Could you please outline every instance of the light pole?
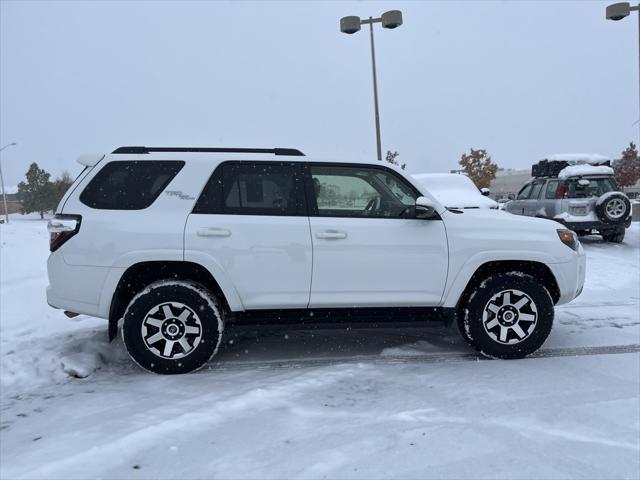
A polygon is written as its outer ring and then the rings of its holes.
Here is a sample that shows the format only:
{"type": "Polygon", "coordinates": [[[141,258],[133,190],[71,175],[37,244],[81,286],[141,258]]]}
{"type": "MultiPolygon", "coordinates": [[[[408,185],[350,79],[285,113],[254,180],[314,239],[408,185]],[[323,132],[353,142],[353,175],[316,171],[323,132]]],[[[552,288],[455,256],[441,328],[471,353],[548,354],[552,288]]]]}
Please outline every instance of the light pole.
{"type": "MultiPolygon", "coordinates": [[[[5,217],[7,225],[9,222],[8,211],[6,197],[6,193],[3,179],[1,165],[1,160],[0,163],[0,183],[2,187],[2,194],[5,213],[5,217]]],[[[0,148],[0,152],[1,152],[8,147],[18,145],[14,142],[12,142],[0,148]]]]}
{"type": "Polygon", "coordinates": [[[353,34],[359,31],[362,25],[368,24],[370,28],[370,39],[373,77],[374,103],[376,134],[377,159],[382,160],[381,140],[379,114],[375,52],[373,26],[374,23],[382,23],[382,28],[394,29],[403,24],[401,11],[397,10],[386,11],[380,18],[369,17],[368,19],[362,20],[357,16],[347,16],[340,19],[340,31],[347,34],[353,34]]]}
{"type": "MultiPolygon", "coordinates": [[[[638,11],[638,23],[639,59],[639,116],[640,114],[640,3],[636,6],[632,6],[627,2],[618,3],[612,4],[606,7],[606,18],[609,20],[618,21],[630,15],[631,11],[638,11]]],[[[640,126],[640,115],[639,117],[638,123],[640,126]]]]}

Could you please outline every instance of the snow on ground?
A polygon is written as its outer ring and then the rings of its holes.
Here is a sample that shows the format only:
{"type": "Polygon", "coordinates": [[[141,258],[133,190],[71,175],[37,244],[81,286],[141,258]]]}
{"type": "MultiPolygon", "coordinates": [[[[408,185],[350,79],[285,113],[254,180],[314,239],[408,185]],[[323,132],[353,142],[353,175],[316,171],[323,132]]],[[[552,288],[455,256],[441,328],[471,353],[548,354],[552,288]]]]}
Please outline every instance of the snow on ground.
{"type": "Polygon", "coordinates": [[[633,224],[623,244],[604,244],[597,236],[582,238],[588,257],[587,283],[580,298],[557,309],[554,330],[538,356],[518,361],[481,360],[460,340],[455,330],[436,327],[405,330],[383,329],[362,331],[280,332],[272,331],[228,336],[216,361],[196,374],[173,377],[154,376],[141,371],[127,358],[120,341],[107,345],[105,322],[84,316],[71,320],[45,302],[47,239],[44,222],[32,217],[13,216],[9,225],[0,225],[0,478],[572,478],[638,478],[640,474],[640,223],[633,224]]]}

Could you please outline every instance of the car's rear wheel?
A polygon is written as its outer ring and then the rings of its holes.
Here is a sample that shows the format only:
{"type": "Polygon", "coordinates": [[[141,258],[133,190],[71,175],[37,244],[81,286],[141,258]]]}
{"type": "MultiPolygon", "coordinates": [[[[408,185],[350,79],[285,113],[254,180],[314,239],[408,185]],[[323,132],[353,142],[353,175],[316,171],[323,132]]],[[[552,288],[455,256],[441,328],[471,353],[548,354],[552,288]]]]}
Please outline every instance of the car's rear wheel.
{"type": "Polygon", "coordinates": [[[622,243],[625,237],[625,227],[612,230],[606,231],[602,233],[603,240],[607,242],[618,243],[622,243]]]}
{"type": "Polygon", "coordinates": [[[179,281],[161,281],[150,285],[130,302],[124,315],[122,334],[127,351],[135,362],[143,368],[152,372],[162,374],[188,373],[201,368],[216,352],[220,343],[223,327],[223,321],[214,295],[199,284],[179,281]]]}
{"type": "Polygon", "coordinates": [[[467,341],[485,356],[507,359],[523,358],[540,348],[550,333],[554,316],[553,302],[547,289],[531,276],[518,272],[508,272],[494,275],[481,282],[462,309],[459,325],[467,341]]]}

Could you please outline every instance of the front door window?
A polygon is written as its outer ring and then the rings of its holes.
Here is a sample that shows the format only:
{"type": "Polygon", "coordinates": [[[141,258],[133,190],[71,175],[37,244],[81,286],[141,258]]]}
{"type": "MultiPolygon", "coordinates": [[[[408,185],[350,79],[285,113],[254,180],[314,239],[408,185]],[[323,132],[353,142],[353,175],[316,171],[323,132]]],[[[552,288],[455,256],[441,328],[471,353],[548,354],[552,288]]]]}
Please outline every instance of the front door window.
{"type": "Polygon", "coordinates": [[[411,216],[419,194],[402,179],[385,170],[367,167],[337,166],[312,166],[311,171],[317,216],[338,217],[407,218],[411,216]]]}

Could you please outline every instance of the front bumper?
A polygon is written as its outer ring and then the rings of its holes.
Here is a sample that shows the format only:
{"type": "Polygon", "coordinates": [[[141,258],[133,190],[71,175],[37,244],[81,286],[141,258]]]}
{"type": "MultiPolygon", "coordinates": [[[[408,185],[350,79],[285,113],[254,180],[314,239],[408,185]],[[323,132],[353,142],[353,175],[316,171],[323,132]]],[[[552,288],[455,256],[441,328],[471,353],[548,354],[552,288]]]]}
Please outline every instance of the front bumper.
{"type": "Polygon", "coordinates": [[[580,245],[575,257],[568,262],[548,264],[557,281],[560,292],[560,298],[556,304],[559,305],[569,302],[581,294],[584,286],[586,271],[586,256],[582,245],[580,245]]]}

